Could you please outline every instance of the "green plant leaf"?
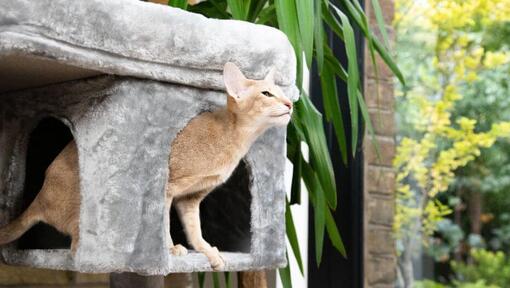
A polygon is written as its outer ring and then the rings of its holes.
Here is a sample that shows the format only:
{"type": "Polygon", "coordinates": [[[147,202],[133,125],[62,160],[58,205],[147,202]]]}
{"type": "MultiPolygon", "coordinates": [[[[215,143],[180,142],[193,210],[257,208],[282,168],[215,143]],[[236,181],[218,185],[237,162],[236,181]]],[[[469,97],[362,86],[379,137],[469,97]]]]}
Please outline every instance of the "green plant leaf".
{"type": "Polygon", "coordinates": [[[346,15],[333,5],[334,9],[341,21],[344,40],[348,63],[348,72],[347,83],[349,104],[351,117],[352,135],[352,154],[354,155],[356,151],[358,138],[358,104],[357,95],[359,87],[359,72],[355,38],[353,29],[346,15]]]}
{"type": "Polygon", "coordinates": [[[322,189],[317,189],[316,192],[317,199],[316,204],[314,208],[314,224],[316,256],[316,261],[318,266],[320,265],[322,257],[324,237],[325,227],[325,210],[328,210],[326,205],[326,201],[322,189]]]}
{"type": "Polygon", "coordinates": [[[202,2],[196,5],[188,6],[188,11],[201,14],[205,16],[210,18],[225,19],[230,19],[233,17],[227,11],[227,1],[209,0],[208,1],[202,2]]]}
{"type": "Polygon", "coordinates": [[[389,49],[390,47],[390,43],[385,23],[380,4],[378,0],[372,0],[371,2],[378,26],[382,36],[386,47],[384,48],[389,49]]]}
{"type": "Polygon", "coordinates": [[[288,199],[286,199],[286,209],[285,213],[286,225],[286,232],[289,243],[291,247],[297,263],[299,268],[302,275],[304,275],[303,265],[296,231],[290,206],[288,199]]]}
{"type": "Polygon", "coordinates": [[[218,274],[219,274],[218,272],[214,272],[212,273],[213,281],[213,287],[216,288],[221,288],[220,282],[218,274]]]}
{"type": "Polygon", "coordinates": [[[173,7],[180,8],[186,10],[188,5],[188,4],[187,0],[169,0],[168,3],[168,5],[173,7]]]}
{"type": "Polygon", "coordinates": [[[299,1],[295,1],[296,5],[299,27],[300,37],[306,60],[307,67],[310,68],[312,63],[314,39],[314,0],[301,0],[299,1]]]}
{"type": "Polygon", "coordinates": [[[295,50],[296,57],[300,57],[302,52],[300,48],[299,42],[299,34],[298,21],[296,9],[295,1],[291,0],[275,0],[274,2],[279,28],[286,34],[295,50]]]}
{"type": "Polygon", "coordinates": [[[248,15],[248,8],[249,10],[251,0],[226,0],[230,9],[233,18],[239,20],[246,20],[248,15]]]}
{"type": "MultiPolygon", "coordinates": [[[[283,268],[278,269],[279,273],[279,274],[283,288],[292,288],[291,274],[290,271],[290,264],[287,264],[287,266],[283,268]]],[[[288,255],[286,252],[287,263],[289,263],[288,256],[288,255]]]]}
{"type": "Polygon", "coordinates": [[[328,46],[324,46],[325,57],[326,65],[327,65],[332,69],[336,76],[338,76],[342,81],[347,82],[348,77],[347,73],[338,60],[333,54],[331,50],[328,46]]]}
{"type": "Polygon", "coordinates": [[[323,96],[324,104],[324,108],[326,116],[327,121],[332,122],[334,128],[337,141],[343,162],[347,165],[347,148],[345,131],[342,116],[341,108],[338,99],[338,93],[336,79],[335,75],[331,67],[328,62],[324,67],[321,77],[321,84],[323,96]]]}
{"type": "Polygon", "coordinates": [[[246,20],[250,22],[255,22],[259,15],[262,10],[268,1],[269,0],[251,0],[248,12],[247,13],[247,18],[246,20]]]}
{"type": "Polygon", "coordinates": [[[310,163],[317,175],[322,185],[323,191],[329,207],[336,210],[337,202],[337,193],[333,170],[323,126],[322,119],[322,114],[316,110],[307,95],[303,93],[301,96],[300,100],[295,103],[296,117],[301,124],[305,138],[310,150],[310,163]]]}
{"type": "Polygon", "coordinates": [[[324,60],[324,53],[323,49],[324,45],[328,43],[327,37],[324,37],[324,29],[322,19],[322,0],[315,0],[314,11],[315,15],[314,32],[316,59],[319,75],[323,72],[322,71],[324,60]]]}
{"type": "MultiPolygon", "coordinates": [[[[403,75],[395,62],[392,57],[389,53],[380,42],[376,37],[372,37],[375,49],[381,57],[384,62],[390,69],[398,79],[405,87],[406,84],[403,75]]],[[[342,4],[343,2],[347,8],[347,11],[352,12],[352,17],[360,28],[365,37],[367,37],[372,34],[368,26],[365,25],[362,19],[356,9],[349,0],[342,0],[342,4]]],[[[344,37],[338,21],[334,21],[333,22],[334,18],[331,14],[331,10],[324,8],[323,11],[323,18],[328,25],[332,30],[340,39],[344,40],[344,37]]],[[[332,4],[328,2],[329,6],[337,8],[332,4]]]]}
{"type": "Polygon", "coordinates": [[[205,280],[206,273],[204,272],[198,272],[197,275],[199,286],[200,288],[204,288],[205,280]]]}
{"type": "Polygon", "coordinates": [[[258,15],[258,17],[256,23],[259,24],[265,24],[271,22],[274,18],[275,20],[275,8],[274,4],[270,4],[261,11],[260,12],[258,15]]]}
{"type": "Polygon", "coordinates": [[[303,178],[306,186],[309,192],[311,202],[314,209],[314,230],[316,257],[316,262],[319,267],[322,257],[323,246],[325,226],[325,210],[327,210],[326,200],[320,183],[313,169],[308,163],[304,162],[303,165],[303,178]]]}
{"type": "Polygon", "coordinates": [[[290,204],[300,204],[301,196],[301,169],[302,165],[301,158],[302,160],[301,151],[301,138],[298,134],[297,129],[292,120],[287,129],[287,155],[288,159],[292,162],[293,166],[292,182],[291,187],[291,195],[290,204]]]}
{"type": "Polygon", "coordinates": [[[332,243],[332,244],[342,256],[347,257],[346,250],[334,219],[332,214],[330,210],[326,208],[325,213],[325,217],[326,227],[329,238],[332,243]]]}
{"type": "Polygon", "coordinates": [[[226,288],[232,288],[232,273],[230,272],[223,272],[225,284],[226,288]]]}
{"type": "Polygon", "coordinates": [[[378,159],[381,159],[381,153],[380,148],[375,136],[376,136],[375,133],[366,104],[361,93],[358,93],[357,98],[358,98],[360,110],[362,115],[363,119],[365,119],[365,124],[366,128],[371,136],[371,141],[374,146],[378,159]]]}

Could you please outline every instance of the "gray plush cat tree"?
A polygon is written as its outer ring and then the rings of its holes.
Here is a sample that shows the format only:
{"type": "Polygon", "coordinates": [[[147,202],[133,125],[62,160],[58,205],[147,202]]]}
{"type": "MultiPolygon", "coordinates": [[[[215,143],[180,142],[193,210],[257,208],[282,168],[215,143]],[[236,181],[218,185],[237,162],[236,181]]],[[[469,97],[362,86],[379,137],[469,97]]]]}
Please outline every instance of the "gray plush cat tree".
{"type": "MultiPolygon", "coordinates": [[[[80,245],[74,258],[67,249],[17,249],[16,244],[0,248],[3,261],[9,264],[87,272],[131,272],[159,275],[175,272],[206,271],[211,269],[205,256],[195,253],[178,257],[170,255],[164,241],[164,187],[168,171],[167,165],[170,143],[191,118],[201,112],[226,103],[221,70],[227,60],[236,63],[249,78],[260,79],[274,66],[277,70],[276,80],[289,98],[296,100],[294,52],[285,35],[276,29],[232,20],[213,20],[177,9],[133,0],[83,1],[51,0],[3,0],[0,7],[0,225],[4,225],[20,213],[25,181],[27,147],[32,131],[42,119],[52,116],[68,126],[78,146],[81,190],[80,245]]],[[[246,251],[224,253],[227,271],[281,267],[285,262],[284,199],[285,129],[271,129],[254,144],[244,161],[248,175],[247,188],[251,197],[249,239],[245,239],[246,251]]]]}

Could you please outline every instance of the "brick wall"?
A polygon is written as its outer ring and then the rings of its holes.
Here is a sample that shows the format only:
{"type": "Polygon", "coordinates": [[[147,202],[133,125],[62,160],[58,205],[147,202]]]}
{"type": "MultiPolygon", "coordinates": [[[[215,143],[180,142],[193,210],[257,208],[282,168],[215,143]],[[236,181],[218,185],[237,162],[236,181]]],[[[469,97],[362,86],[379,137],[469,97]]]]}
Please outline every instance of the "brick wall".
{"type": "MultiPolygon", "coordinates": [[[[377,59],[378,73],[377,77],[374,68],[371,64],[370,56],[366,48],[365,51],[365,98],[371,117],[380,151],[379,158],[372,143],[372,136],[367,133],[364,140],[364,207],[365,211],[364,228],[365,287],[370,288],[375,287],[379,288],[394,287],[396,276],[396,257],[392,232],[392,227],[394,212],[394,189],[395,173],[392,168],[392,162],[395,152],[395,138],[396,132],[395,128],[394,107],[393,76],[391,72],[381,59],[377,59]]],[[[380,0],[386,24],[390,24],[394,14],[393,0],[380,0]]],[[[370,0],[366,0],[367,13],[370,15],[369,20],[374,31],[378,32],[377,25],[372,9],[370,0]]],[[[394,34],[389,25],[388,30],[390,37],[394,34]]]]}

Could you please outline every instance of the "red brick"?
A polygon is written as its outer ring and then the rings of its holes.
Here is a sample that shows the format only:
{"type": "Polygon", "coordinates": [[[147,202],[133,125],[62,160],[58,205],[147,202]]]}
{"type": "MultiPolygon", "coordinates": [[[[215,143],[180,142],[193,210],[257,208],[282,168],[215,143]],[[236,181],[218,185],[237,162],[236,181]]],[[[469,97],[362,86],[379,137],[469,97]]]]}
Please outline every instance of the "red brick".
{"type": "Polygon", "coordinates": [[[392,138],[377,136],[375,136],[376,142],[378,146],[376,146],[372,141],[372,136],[367,135],[365,141],[364,146],[364,158],[366,163],[369,164],[380,166],[392,167],[392,162],[395,155],[395,142],[392,138]],[[376,147],[379,149],[380,155],[377,154],[376,147]]]}

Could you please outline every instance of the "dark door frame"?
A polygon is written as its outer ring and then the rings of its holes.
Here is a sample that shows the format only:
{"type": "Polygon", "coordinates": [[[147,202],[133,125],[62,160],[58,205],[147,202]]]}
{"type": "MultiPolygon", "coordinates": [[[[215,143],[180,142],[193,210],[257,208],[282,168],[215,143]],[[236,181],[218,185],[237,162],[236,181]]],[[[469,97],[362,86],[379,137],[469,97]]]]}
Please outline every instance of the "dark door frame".
{"type": "MultiPolygon", "coordinates": [[[[315,259],[315,248],[313,220],[313,208],[309,207],[309,216],[308,273],[308,287],[333,288],[363,288],[364,282],[363,216],[364,209],[363,200],[363,159],[362,151],[363,129],[360,124],[358,133],[359,139],[354,158],[350,152],[347,165],[343,164],[334,133],[333,127],[330,123],[325,123],[326,136],[335,174],[338,193],[338,206],[333,215],[337,224],[347,251],[347,258],[342,257],[332,245],[326,233],[325,236],[322,262],[318,268],[315,259]]],[[[345,83],[337,80],[338,88],[338,97],[342,110],[342,115],[345,127],[348,146],[348,151],[352,151],[351,142],[351,125],[347,95],[347,87],[345,83]]],[[[316,67],[313,68],[310,88],[312,101],[323,113],[320,80],[316,72],[316,67]]],[[[329,34],[334,54],[344,67],[348,66],[343,42],[332,34],[330,30],[329,34]]],[[[360,75],[364,75],[364,43],[363,38],[359,31],[355,31],[359,65],[360,75]]],[[[360,115],[359,123],[363,123],[360,115]]]]}

